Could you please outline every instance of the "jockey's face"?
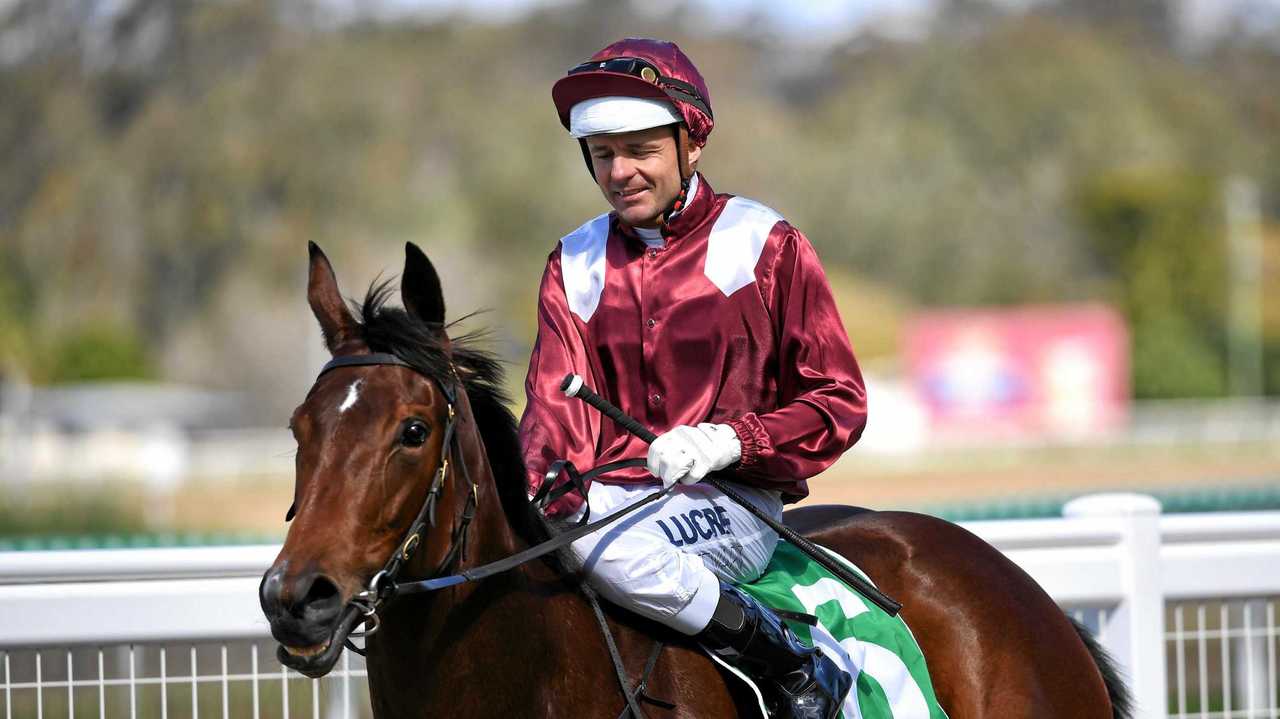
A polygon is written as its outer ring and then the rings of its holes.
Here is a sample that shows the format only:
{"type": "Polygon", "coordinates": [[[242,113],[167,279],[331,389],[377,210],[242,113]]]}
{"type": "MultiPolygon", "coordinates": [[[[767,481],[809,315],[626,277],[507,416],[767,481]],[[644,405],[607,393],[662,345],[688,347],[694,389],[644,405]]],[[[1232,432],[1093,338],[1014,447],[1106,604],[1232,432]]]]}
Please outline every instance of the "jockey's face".
{"type": "MultiPolygon", "coordinates": [[[[627,224],[633,227],[655,228],[659,226],[662,213],[674,201],[680,190],[679,159],[674,136],[670,125],[632,132],[590,136],[585,139],[591,158],[595,178],[605,198],[627,224]]],[[[688,149],[690,166],[694,167],[702,149],[691,143],[688,149]]]]}

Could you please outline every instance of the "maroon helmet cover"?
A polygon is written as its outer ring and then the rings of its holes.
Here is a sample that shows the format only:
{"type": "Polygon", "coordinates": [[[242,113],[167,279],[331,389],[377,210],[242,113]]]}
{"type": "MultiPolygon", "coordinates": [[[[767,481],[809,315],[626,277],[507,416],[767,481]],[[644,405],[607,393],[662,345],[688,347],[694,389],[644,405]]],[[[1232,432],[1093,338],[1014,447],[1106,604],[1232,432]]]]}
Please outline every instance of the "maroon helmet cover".
{"type": "MultiPolygon", "coordinates": [[[[670,101],[683,118],[691,140],[699,145],[704,145],[715,124],[712,116],[693,105],[663,91],[660,79],[656,85],[637,76],[600,70],[577,73],[562,78],[553,85],[552,94],[562,125],[568,130],[570,123],[570,110],[576,103],[593,98],[611,96],[650,98],[670,101]]],[[[687,83],[695,88],[710,111],[711,102],[705,82],[694,64],[675,43],[641,38],[628,38],[609,45],[592,56],[588,62],[593,62],[626,57],[643,59],[654,65],[663,76],[687,83]]]]}

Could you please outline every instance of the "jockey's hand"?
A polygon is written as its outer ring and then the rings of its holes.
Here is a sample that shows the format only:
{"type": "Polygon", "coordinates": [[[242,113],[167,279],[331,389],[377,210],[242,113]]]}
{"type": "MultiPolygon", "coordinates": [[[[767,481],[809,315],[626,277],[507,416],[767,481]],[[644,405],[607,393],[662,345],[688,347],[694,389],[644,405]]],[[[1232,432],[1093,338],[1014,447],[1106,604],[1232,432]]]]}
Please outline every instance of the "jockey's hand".
{"type": "Polygon", "coordinates": [[[741,443],[730,425],[703,423],[695,427],[680,425],[661,435],[650,445],[647,457],[647,470],[662,481],[665,488],[678,481],[688,485],[702,480],[708,473],[722,469],[739,460],[741,455],[741,443]]]}

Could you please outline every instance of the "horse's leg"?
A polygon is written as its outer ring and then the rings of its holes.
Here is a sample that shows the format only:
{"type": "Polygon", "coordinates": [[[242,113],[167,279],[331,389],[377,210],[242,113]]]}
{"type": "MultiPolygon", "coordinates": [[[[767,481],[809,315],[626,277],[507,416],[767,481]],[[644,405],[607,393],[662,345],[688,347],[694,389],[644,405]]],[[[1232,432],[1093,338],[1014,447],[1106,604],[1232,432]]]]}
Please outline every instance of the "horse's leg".
{"type": "Polygon", "coordinates": [[[921,644],[939,700],[952,719],[1032,717],[1074,719],[1111,719],[1112,711],[1100,671],[1064,613],[1026,573],[983,540],[952,523],[920,514],[812,507],[788,512],[786,522],[817,542],[848,557],[871,575],[881,590],[903,603],[902,615],[921,644]]]}

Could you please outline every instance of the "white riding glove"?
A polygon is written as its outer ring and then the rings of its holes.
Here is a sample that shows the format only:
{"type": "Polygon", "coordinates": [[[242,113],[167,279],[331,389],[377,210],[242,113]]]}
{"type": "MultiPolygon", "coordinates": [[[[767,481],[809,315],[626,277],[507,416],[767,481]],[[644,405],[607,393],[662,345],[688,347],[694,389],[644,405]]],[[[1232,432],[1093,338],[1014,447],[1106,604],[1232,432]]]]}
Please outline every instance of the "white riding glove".
{"type": "Polygon", "coordinates": [[[730,425],[703,423],[695,426],[680,425],[657,437],[650,445],[647,457],[647,469],[651,474],[662,479],[664,487],[669,487],[678,481],[687,484],[693,484],[703,479],[708,473],[722,469],[739,460],[741,456],[741,445],[739,439],[730,425]]]}

